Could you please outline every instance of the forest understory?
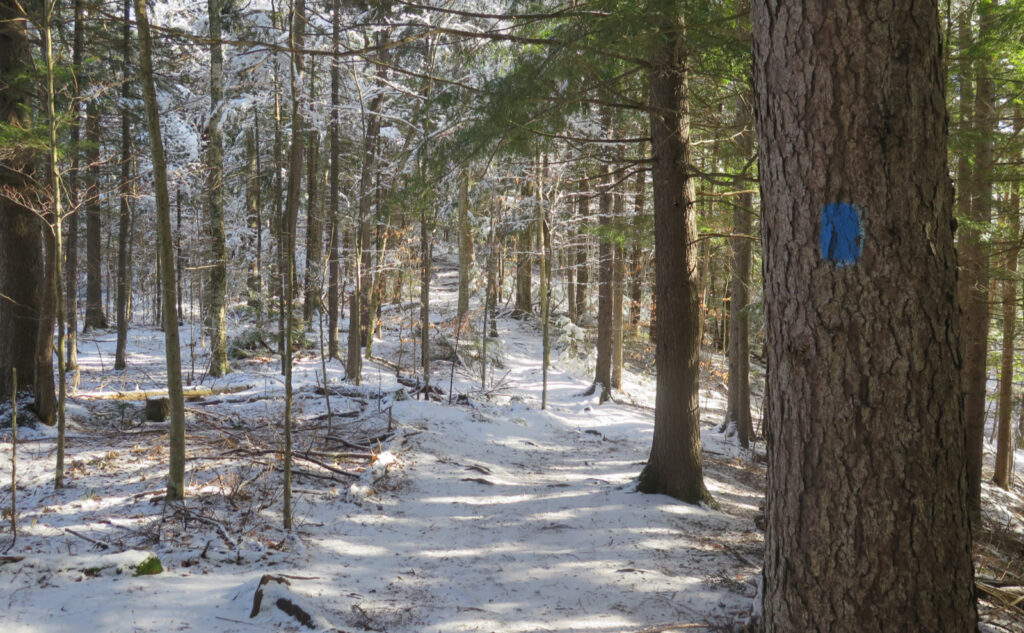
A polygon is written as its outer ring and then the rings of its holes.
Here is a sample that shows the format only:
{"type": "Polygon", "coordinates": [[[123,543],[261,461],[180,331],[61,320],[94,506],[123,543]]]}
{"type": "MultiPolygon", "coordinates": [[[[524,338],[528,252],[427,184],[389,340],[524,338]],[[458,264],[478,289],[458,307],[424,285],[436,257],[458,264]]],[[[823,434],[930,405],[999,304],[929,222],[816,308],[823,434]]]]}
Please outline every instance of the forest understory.
{"type": "MultiPolygon", "coordinates": [[[[586,361],[563,350],[550,369],[548,409],[540,410],[541,340],[537,321],[499,318],[493,383],[482,389],[477,368],[454,362],[435,362],[431,400],[417,392],[411,343],[398,344],[403,317],[401,306],[388,306],[374,361],[365,364],[363,387],[348,385],[340,362],[322,362],[315,345],[300,352],[295,365],[294,532],[281,529],[281,428],[283,388],[277,356],[256,354],[232,364],[232,374],[215,380],[193,373],[190,384],[212,392],[187,402],[187,496],[185,502],[165,502],[167,423],[146,422],[140,392],[164,385],[163,334],[152,327],[131,330],[127,371],[111,371],[116,335],[103,329],[79,338],[80,379],[69,404],[65,489],[53,492],[54,431],[42,425],[21,427],[17,456],[17,539],[11,537],[9,486],[0,495],[5,517],[0,538],[0,600],[4,633],[25,631],[322,630],[359,631],[736,631],[745,626],[754,610],[763,555],[764,447],[761,439],[746,451],[718,428],[725,411],[724,359],[707,351],[702,373],[701,410],[705,482],[720,508],[698,507],[635,491],[637,475],[645,463],[653,426],[654,379],[640,345],[613,402],[598,404],[598,395],[587,396],[586,361]],[[162,572],[153,570],[149,555],[158,557],[162,572]]],[[[1024,502],[1018,494],[985,485],[985,525],[975,544],[982,617],[987,631],[1024,631],[1020,597],[1024,575],[1024,502]]],[[[451,331],[457,274],[442,256],[433,283],[435,332],[451,331]]],[[[194,354],[195,367],[207,366],[196,328],[183,327],[183,348],[194,354]]],[[[4,407],[2,478],[11,479],[10,405],[4,407]]],[[[236,336],[252,324],[234,322],[236,336]]]]}

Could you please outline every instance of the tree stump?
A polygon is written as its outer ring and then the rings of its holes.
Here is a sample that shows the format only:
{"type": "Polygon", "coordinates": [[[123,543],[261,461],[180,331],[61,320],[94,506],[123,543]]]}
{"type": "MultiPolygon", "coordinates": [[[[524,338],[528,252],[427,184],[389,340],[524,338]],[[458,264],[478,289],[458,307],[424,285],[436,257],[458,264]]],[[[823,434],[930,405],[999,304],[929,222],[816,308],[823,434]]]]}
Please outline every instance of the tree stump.
{"type": "Polygon", "coordinates": [[[159,397],[157,398],[147,398],[145,406],[145,419],[149,421],[163,422],[169,414],[169,397],[159,397]]]}

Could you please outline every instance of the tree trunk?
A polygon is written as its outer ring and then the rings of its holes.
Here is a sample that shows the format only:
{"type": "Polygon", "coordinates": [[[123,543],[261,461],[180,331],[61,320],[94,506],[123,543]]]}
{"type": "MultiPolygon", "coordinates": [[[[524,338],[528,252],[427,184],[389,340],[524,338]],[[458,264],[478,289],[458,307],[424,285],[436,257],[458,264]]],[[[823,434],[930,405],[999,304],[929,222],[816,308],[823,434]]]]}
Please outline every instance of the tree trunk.
{"type": "Polygon", "coordinates": [[[245,132],[245,153],[246,157],[245,186],[245,200],[247,232],[245,241],[248,253],[251,257],[246,285],[248,294],[247,305],[254,310],[257,324],[262,322],[261,236],[262,230],[262,220],[261,215],[258,127],[258,110],[253,110],[256,116],[252,128],[245,132]]]}
{"type": "MultiPolygon", "coordinates": [[[[611,386],[616,389],[622,389],[624,321],[623,317],[625,278],[625,260],[624,249],[618,239],[613,247],[612,304],[612,350],[611,359],[612,365],[611,386]]],[[[615,193],[613,208],[616,223],[620,222],[624,214],[625,197],[623,192],[619,191],[615,193]]]]}
{"type": "MultiPolygon", "coordinates": [[[[994,482],[1004,489],[1010,490],[1014,453],[1012,431],[1014,356],[1017,309],[1017,295],[1016,291],[1018,262],[1022,236],[1020,226],[1020,215],[1019,184],[1014,182],[1006,214],[1006,219],[1009,229],[1010,244],[1006,253],[1005,270],[1006,278],[1002,280],[1003,323],[998,420],[998,431],[994,482]]],[[[1019,134],[1024,122],[1019,119],[1020,110],[1013,130],[1019,134]]]]}
{"type": "MultiPolygon", "coordinates": [[[[66,367],[68,371],[78,371],[77,348],[78,309],[78,258],[79,219],[82,199],[80,188],[81,150],[80,143],[83,121],[79,99],[81,86],[80,81],[74,81],[72,91],[74,116],[70,131],[70,150],[72,154],[72,162],[68,177],[68,195],[69,205],[65,277],[67,333],[66,367]]],[[[72,68],[76,76],[82,72],[82,62],[84,51],[84,0],[74,0],[74,35],[72,57],[72,68]]]]}
{"type": "Polygon", "coordinates": [[[764,236],[765,301],[769,394],[766,415],[768,475],[764,603],[765,631],[973,633],[976,628],[970,528],[966,504],[965,432],[959,371],[959,320],[956,305],[956,260],[952,231],[952,192],[946,168],[946,116],[937,4],[870,0],[840,5],[820,0],[775,5],[759,0],[752,5],[756,99],[764,236]]]}
{"type": "MultiPolygon", "coordinates": [[[[734,186],[742,191],[733,209],[733,233],[739,236],[732,239],[732,270],[730,286],[728,350],[728,396],[726,421],[735,425],[737,435],[741,446],[747,449],[753,434],[750,408],[749,363],[749,315],[746,309],[749,302],[749,289],[751,281],[751,240],[747,238],[752,232],[753,196],[744,178],[738,177],[734,186]]],[[[737,105],[739,130],[738,147],[740,157],[744,159],[753,155],[753,132],[750,128],[749,104],[742,99],[737,99],[737,105]]]]}
{"type": "Polygon", "coordinates": [[[86,138],[88,145],[85,153],[89,176],[85,202],[86,218],[86,255],[87,273],[86,306],[84,330],[108,328],[108,323],[103,310],[101,231],[101,213],[99,195],[100,130],[99,119],[99,109],[96,100],[89,100],[87,104],[86,123],[86,138]]]}
{"type": "Polygon", "coordinates": [[[651,51],[650,90],[650,125],[652,144],[652,175],[655,225],[655,287],[657,318],[655,427],[650,458],[640,475],[639,490],[646,493],[662,493],[689,503],[712,502],[703,481],[698,402],[700,318],[698,264],[694,244],[696,236],[695,189],[690,173],[690,129],[684,29],[680,15],[661,14],[661,31],[651,51]]]}
{"type": "Polygon", "coordinates": [[[130,12],[131,0],[124,0],[122,4],[123,20],[122,29],[121,140],[119,199],[118,248],[118,262],[116,286],[116,319],[117,333],[114,369],[125,370],[128,327],[128,295],[130,288],[128,277],[128,245],[131,238],[130,232],[131,214],[129,203],[130,191],[130,127],[128,107],[130,92],[129,68],[131,51],[130,44],[130,12]]]}
{"type": "MultiPolygon", "coordinates": [[[[643,250],[637,237],[637,241],[633,246],[630,253],[629,273],[630,277],[630,291],[629,328],[630,332],[634,337],[638,334],[641,315],[643,280],[645,272],[642,265],[643,250]]],[[[634,222],[639,225],[644,214],[646,186],[646,171],[641,169],[637,173],[634,196],[634,222]]]]}
{"type": "MultiPolygon", "coordinates": [[[[340,188],[340,142],[339,135],[341,98],[340,60],[336,57],[331,60],[331,102],[332,106],[329,130],[330,171],[329,176],[329,199],[327,213],[330,224],[328,299],[328,354],[330,358],[339,358],[338,321],[339,317],[341,280],[339,260],[340,248],[339,212],[340,188]]],[[[337,56],[340,50],[341,14],[340,0],[332,0],[332,51],[337,56]]]]}
{"type": "MultiPolygon", "coordinates": [[[[984,229],[991,221],[992,176],[993,168],[993,137],[996,123],[993,82],[990,65],[982,52],[975,58],[976,91],[974,95],[974,162],[971,176],[969,221],[960,228],[959,251],[962,263],[959,280],[963,320],[963,382],[968,445],[967,466],[968,505],[972,520],[981,525],[981,488],[984,434],[986,421],[987,365],[989,322],[989,254],[983,235],[984,229]]],[[[983,0],[979,5],[979,41],[984,47],[991,36],[992,20],[992,0],[983,0]]]]}
{"type": "MultiPolygon", "coordinates": [[[[376,171],[377,148],[380,129],[380,111],[383,100],[383,92],[378,92],[371,101],[366,117],[364,136],[363,161],[359,187],[359,214],[355,249],[353,253],[354,269],[354,289],[351,298],[346,367],[349,379],[357,385],[361,383],[362,349],[368,319],[363,318],[364,303],[368,303],[366,295],[370,292],[368,273],[367,248],[369,240],[369,221],[374,199],[373,178],[376,171]]],[[[385,65],[379,65],[376,72],[378,88],[382,88],[385,71],[385,65]]],[[[387,33],[379,33],[377,37],[377,46],[383,46],[388,38],[387,33]]],[[[387,62],[386,48],[379,53],[385,63],[387,62]]]]}
{"type": "Polygon", "coordinates": [[[589,199],[585,189],[585,185],[581,181],[578,203],[578,218],[576,255],[575,266],[576,275],[575,294],[575,321],[579,326],[587,315],[587,288],[589,281],[589,271],[587,262],[588,244],[587,226],[589,222],[589,199]]]}
{"type": "Polygon", "coordinates": [[[162,141],[152,62],[151,41],[147,12],[146,0],[134,0],[139,42],[140,74],[151,146],[159,246],[163,304],[168,307],[162,311],[163,317],[168,388],[171,416],[169,434],[170,438],[169,467],[166,499],[171,500],[184,499],[185,427],[178,326],[175,313],[172,307],[176,304],[174,257],[170,217],[170,207],[165,156],[162,141]]]}
{"type": "Polygon", "coordinates": [[[227,352],[226,316],[227,286],[227,260],[223,192],[223,143],[220,122],[222,117],[224,73],[223,54],[221,40],[221,12],[222,0],[207,0],[210,35],[210,84],[211,106],[209,122],[209,144],[207,151],[208,177],[207,181],[210,230],[210,273],[208,293],[207,324],[210,340],[210,365],[209,372],[212,377],[221,377],[230,371],[227,352]]]}
{"type": "Polygon", "coordinates": [[[470,268],[473,262],[473,246],[470,222],[468,187],[469,183],[469,171],[467,167],[463,172],[460,182],[458,210],[459,258],[458,301],[456,323],[461,324],[469,309],[469,284],[470,268]]]}
{"type": "MultiPolygon", "coordinates": [[[[307,208],[305,268],[303,307],[304,320],[307,325],[311,324],[314,313],[322,309],[320,298],[321,293],[323,250],[323,217],[320,207],[321,170],[320,169],[319,132],[311,128],[307,135],[307,208]]],[[[310,102],[315,101],[315,65],[310,69],[310,102]]]]}
{"type": "MultiPolygon", "coordinates": [[[[612,199],[610,165],[604,161],[601,166],[601,173],[599,205],[599,224],[602,230],[599,239],[598,280],[598,328],[596,365],[594,382],[600,389],[600,403],[610,399],[612,384],[613,294],[613,269],[614,265],[612,245],[608,233],[611,227],[612,199]]],[[[611,114],[606,111],[603,115],[601,124],[611,138],[613,131],[611,114]]]]}
{"type": "Polygon", "coordinates": [[[515,278],[516,292],[515,307],[513,313],[514,318],[525,318],[532,314],[532,271],[533,259],[532,255],[533,235],[533,223],[531,222],[516,236],[516,274],[515,278]]]}
{"type": "MultiPolygon", "coordinates": [[[[65,417],[66,383],[65,350],[66,341],[64,293],[62,263],[63,259],[62,226],[63,217],[61,183],[58,155],[58,122],[55,106],[56,95],[54,83],[55,69],[52,40],[52,24],[57,0],[45,0],[43,8],[43,53],[46,71],[47,86],[46,93],[46,109],[48,128],[48,178],[52,193],[53,247],[51,260],[53,285],[48,290],[54,299],[58,330],[57,356],[58,364],[57,434],[55,480],[55,489],[63,488],[66,422],[65,417]]],[[[52,329],[44,335],[52,341],[52,329]]]]}

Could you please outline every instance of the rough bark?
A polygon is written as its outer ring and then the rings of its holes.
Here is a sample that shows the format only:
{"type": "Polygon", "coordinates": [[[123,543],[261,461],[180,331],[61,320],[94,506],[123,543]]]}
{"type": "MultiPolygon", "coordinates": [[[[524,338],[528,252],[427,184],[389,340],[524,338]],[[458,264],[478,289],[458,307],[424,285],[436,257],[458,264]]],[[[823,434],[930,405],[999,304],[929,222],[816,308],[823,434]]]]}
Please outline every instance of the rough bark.
{"type": "Polygon", "coordinates": [[[952,191],[946,167],[946,114],[937,2],[828,2],[770,3],[760,0],[752,4],[755,88],[763,217],[768,389],[767,415],[768,475],[764,605],[765,631],[974,633],[976,626],[970,528],[966,504],[965,432],[959,371],[959,318],[956,307],[956,260],[952,231],[952,191]]]}
{"type": "Polygon", "coordinates": [[[640,475],[639,490],[648,493],[662,493],[690,503],[712,502],[703,482],[698,397],[700,319],[698,265],[694,244],[696,236],[695,185],[691,177],[690,132],[684,27],[680,16],[660,13],[661,31],[655,38],[650,55],[650,125],[652,144],[652,174],[655,227],[655,289],[657,312],[655,427],[650,458],[640,475]]]}
{"type": "Polygon", "coordinates": [[[222,115],[224,72],[223,54],[221,40],[221,7],[224,0],[207,0],[210,35],[210,84],[211,106],[208,126],[209,134],[209,145],[207,149],[208,176],[207,181],[207,198],[210,239],[210,271],[206,320],[210,342],[210,376],[221,377],[230,371],[227,352],[226,316],[227,288],[227,260],[223,192],[223,142],[220,122],[222,115]]]}
{"type": "Polygon", "coordinates": [[[147,12],[146,0],[134,0],[138,33],[141,83],[151,146],[160,258],[160,271],[163,305],[169,307],[162,311],[165,343],[165,353],[171,418],[169,433],[170,444],[169,457],[169,470],[166,495],[169,500],[184,499],[185,427],[178,325],[174,309],[169,308],[176,304],[174,257],[170,217],[170,207],[165,156],[162,141],[152,62],[151,41],[147,12]]]}

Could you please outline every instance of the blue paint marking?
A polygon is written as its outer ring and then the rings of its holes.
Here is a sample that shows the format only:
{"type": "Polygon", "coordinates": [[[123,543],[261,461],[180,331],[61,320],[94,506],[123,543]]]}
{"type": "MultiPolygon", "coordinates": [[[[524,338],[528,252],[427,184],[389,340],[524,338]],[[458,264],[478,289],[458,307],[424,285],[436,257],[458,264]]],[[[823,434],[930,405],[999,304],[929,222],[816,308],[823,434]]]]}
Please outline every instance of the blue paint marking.
{"type": "Polygon", "coordinates": [[[841,267],[855,264],[861,255],[864,235],[859,210],[855,205],[844,203],[832,203],[822,207],[820,242],[821,254],[824,259],[841,267]]]}

